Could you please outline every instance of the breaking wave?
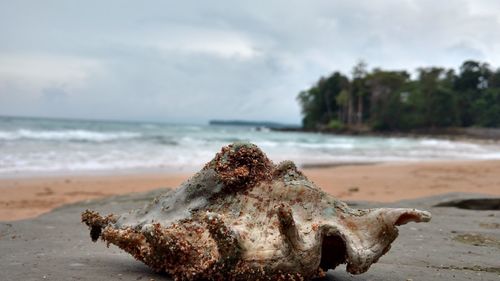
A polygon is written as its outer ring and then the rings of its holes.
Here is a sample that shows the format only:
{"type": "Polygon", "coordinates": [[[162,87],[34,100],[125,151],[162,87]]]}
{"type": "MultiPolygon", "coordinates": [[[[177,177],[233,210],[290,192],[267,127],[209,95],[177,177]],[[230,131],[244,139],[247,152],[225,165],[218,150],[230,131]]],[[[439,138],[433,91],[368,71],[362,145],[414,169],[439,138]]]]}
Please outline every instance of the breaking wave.
{"type": "Polygon", "coordinates": [[[349,162],[376,162],[469,159],[500,159],[500,146],[496,144],[473,143],[427,138],[396,138],[345,136],[292,132],[276,132],[264,130],[253,130],[247,127],[197,126],[170,125],[157,123],[138,123],[61,120],[0,118],[0,174],[35,172],[92,171],[130,169],[166,169],[172,171],[194,171],[210,160],[221,147],[230,143],[240,141],[250,141],[260,146],[270,159],[276,162],[287,160],[295,161],[298,165],[349,162]]]}
{"type": "Polygon", "coordinates": [[[23,140],[21,139],[32,140],[57,141],[82,141],[101,142],[122,139],[128,139],[140,137],[142,134],[131,132],[102,132],[83,130],[56,130],[58,131],[48,130],[44,131],[40,130],[19,129],[14,131],[0,131],[0,140],[5,140],[9,141],[14,140],[23,140]]]}

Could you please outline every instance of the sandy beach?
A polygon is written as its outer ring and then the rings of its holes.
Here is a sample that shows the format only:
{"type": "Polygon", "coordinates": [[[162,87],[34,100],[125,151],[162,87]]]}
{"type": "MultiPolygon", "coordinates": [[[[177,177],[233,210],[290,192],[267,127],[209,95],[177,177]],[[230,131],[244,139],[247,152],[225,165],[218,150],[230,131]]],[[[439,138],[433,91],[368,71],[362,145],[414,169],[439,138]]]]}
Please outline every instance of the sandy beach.
{"type": "MultiPolygon", "coordinates": [[[[398,163],[309,168],[304,169],[305,174],[313,181],[327,192],[344,200],[360,200],[384,202],[392,202],[400,200],[417,198],[453,192],[467,192],[500,195],[500,161],[466,161],[446,162],[398,163]]],[[[74,175],[24,178],[20,177],[0,179],[0,221],[8,221],[31,218],[66,204],[113,195],[147,191],[163,187],[176,187],[190,176],[189,174],[165,174],[140,173],[127,175],[74,175]]]]}

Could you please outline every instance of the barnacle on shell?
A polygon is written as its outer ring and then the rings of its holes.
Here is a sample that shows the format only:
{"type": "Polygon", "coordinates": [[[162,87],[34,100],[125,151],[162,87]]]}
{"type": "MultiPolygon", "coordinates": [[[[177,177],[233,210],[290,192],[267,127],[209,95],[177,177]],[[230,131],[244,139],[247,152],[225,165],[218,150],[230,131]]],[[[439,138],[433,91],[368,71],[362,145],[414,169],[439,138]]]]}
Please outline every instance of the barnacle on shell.
{"type": "Polygon", "coordinates": [[[160,196],[144,207],[118,216],[112,215],[104,217],[93,211],[87,210],[82,214],[82,221],[89,226],[92,240],[102,239],[123,249],[155,270],[168,273],[176,280],[308,280],[319,276],[341,264],[347,264],[346,270],[353,274],[363,273],[387,251],[398,234],[397,226],[411,222],[428,222],[431,217],[430,213],[414,209],[391,209],[385,208],[360,210],[350,208],[344,203],[325,193],[310,181],[288,160],[275,166],[257,146],[247,143],[235,143],[224,148],[199,172],[175,190],[160,196]]]}

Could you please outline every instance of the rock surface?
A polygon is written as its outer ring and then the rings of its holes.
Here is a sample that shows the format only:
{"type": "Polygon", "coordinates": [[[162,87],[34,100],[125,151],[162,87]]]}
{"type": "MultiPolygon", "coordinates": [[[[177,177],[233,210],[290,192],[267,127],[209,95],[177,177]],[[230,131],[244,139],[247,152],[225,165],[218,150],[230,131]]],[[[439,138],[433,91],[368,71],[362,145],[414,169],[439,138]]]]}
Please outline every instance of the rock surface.
{"type": "MultiPolygon", "coordinates": [[[[365,202],[354,202],[350,204],[357,208],[388,207],[411,207],[429,210],[433,215],[432,222],[424,224],[410,224],[400,229],[400,236],[392,245],[391,251],[374,264],[368,272],[360,275],[350,275],[341,267],[329,272],[323,280],[339,281],[348,280],[378,280],[382,281],[403,280],[500,280],[500,228],[500,210],[471,210],[452,207],[431,207],[440,203],[463,199],[490,198],[484,195],[460,194],[448,194],[443,196],[411,200],[389,204],[377,204],[365,202]]],[[[130,255],[113,246],[108,249],[101,244],[89,243],[89,236],[85,226],[79,222],[81,209],[95,209],[103,213],[118,213],[143,206],[166,189],[148,193],[127,195],[69,205],[55,210],[38,218],[0,224],[0,280],[171,280],[168,276],[155,273],[142,263],[134,260],[130,255]]]]}

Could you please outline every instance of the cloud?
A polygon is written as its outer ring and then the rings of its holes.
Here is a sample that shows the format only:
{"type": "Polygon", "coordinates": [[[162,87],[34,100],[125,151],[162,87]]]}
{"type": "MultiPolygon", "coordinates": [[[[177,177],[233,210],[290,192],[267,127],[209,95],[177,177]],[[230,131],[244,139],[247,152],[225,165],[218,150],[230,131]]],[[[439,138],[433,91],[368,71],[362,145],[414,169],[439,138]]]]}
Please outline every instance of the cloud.
{"type": "Polygon", "coordinates": [[[493,0],[432,1],[428,0],[320,1],[253,1],[236,3],[229,1],[208,2],[170,1],[105,1],[68,2],[60,0],[52,0],[44,3],[33,1],[0,1],[0,112],[5,114],[130,119],[148,119],[176,122],[205,122],[212,118],[272,120],[295,123],[300,122],[300,110],[295,100],[296,93],[308,87],[320,77],[337,70],[348,73],[357,60],[364,59],[373,67],[411,70],[420,66],[437,65],[456,68],[464,59],[482,59],[495,66],[500,65],[500,39],[497,35],[500,25],[500,2],[493,0]]]}
{"type": "Polygon", "coordinates": [[[68,96],[67,92],[63,89],[56,87],[51,87],[47,88],[42,89],[42,98],[47,101],[50,102],[55,102],[64,101],[68,96]]]}
{"type": "Polygon", "coordinates": [[[22,87],[30,88],[34,90],[53,85],[63,85],[70,88],[79,87],[86,83],[90,76],[101,71],[102,67],[97,60],[77,57],[50,55],[19,54],[0,54],[0,83],[8,81],[12,84],[22,87]]]}
{"type": "MultiPolygon", "coordinates": [[[[137,47],[148,48],[155,48],[162,52],[167,56],[173,53],[180,53],[188,55],[193,54],[193,55],[202,54],[218,56],[222,58],[231,59],[250,59],[258,55],[259,52],[254,48],[250,39],[239,33],[201,27],[197,27],[178,25],[171,25],[163,28],[159,30],[143,32],[133,35],[137,40],[137,47]]],[[[131,33],[123,36],[126,40],[130,40],[131,33]]]]}
{"type": "Polygon", "coordinates": [[[484,60],[486,56],[485,55],[481,50],[475,47],[473,43],[462,41],[447,48],[447,51],[451,54],[449,55],[453,55],[459,59],[466,58],[474,58],[484,60]]]}

